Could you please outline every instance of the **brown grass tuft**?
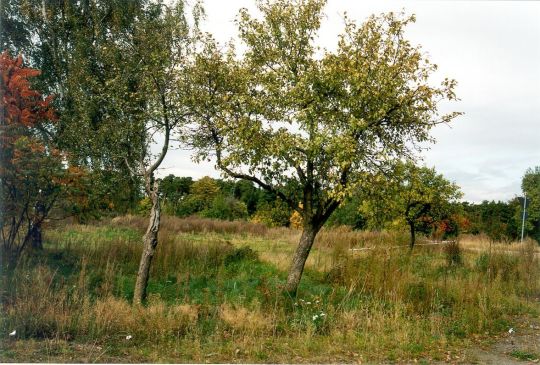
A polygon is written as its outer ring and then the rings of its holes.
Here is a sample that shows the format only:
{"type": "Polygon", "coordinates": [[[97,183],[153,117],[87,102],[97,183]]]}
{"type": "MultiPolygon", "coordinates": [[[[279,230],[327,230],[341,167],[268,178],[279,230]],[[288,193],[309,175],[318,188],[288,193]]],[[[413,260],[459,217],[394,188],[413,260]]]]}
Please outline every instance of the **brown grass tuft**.
{"type": "Polygon", "coordinates": [[[249,310],[243,307],[237,307],[227,304],[222,304],[220,307],[219,316],[221,320],[234,330],[246,333],[266,333],[271,330],[272,324],[269,320],[268,316],[265,316],[260,310],[249,310]]]}

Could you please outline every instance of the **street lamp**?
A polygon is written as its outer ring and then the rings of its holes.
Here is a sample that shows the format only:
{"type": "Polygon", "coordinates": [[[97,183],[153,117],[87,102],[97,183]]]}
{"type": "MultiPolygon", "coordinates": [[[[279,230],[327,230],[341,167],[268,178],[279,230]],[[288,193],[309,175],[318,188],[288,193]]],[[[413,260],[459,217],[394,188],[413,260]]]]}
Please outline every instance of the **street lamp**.
{"type": "Polygon", "coordinates": [[[524,234],[524,228],[526,212],[526,206],[527,198],[525,193],[524,195],[523,212],[522,221],[521,238],[521,242],[523,242],[524,234]]]}

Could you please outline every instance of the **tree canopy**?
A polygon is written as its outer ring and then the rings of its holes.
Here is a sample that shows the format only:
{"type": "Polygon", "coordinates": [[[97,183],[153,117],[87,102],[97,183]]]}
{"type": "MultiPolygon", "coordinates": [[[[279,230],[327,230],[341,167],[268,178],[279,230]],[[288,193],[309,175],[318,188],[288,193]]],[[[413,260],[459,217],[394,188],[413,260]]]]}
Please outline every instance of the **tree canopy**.
{"type": "Polygon", "coordinates": [[[397,220],[404,223],[409,227],[411,236],[410,247],[415,245],[415,233],[421,225],[431,227],[435,224],[450,218],[455,211],[457,199],[462,197],[462,193],[457,185],[445,179],[443,175],[437,173],[434,168],[419,167],[410,162],[396,164],[390,177],[380,174],[372,178],[368,194],[361,208],[362,212],[375,227],[381,228],[381,221],[397,220]]]}
{"type": "Polygon", "coordinates": [[[0,56],[0,94],[2,98],[0,124],[0,197],[2,204],[0,211],[0,229],[3,249],[17,256],[30,244],[37,248],[41,248],[41,224],[52,208],[60,194],[63,186],[68,183],[69,175],[63,164],[63,155],[50,140],[47,125],[56,122],[57,116],[51,104],[52,96],[43,97],[41,93],[32,87],[30,80],[39,75],[41,71],[23,66],[22,55],[14,58],[5,50],[0,56]]]}
{"type": "Polygon", "coordinates": [[[526,231],[535,239],[540,243],[540,166],[535,166],[537,167],[527,169],[522,179],[522,189],[526,196],[528,201],[527,208],[526,231]]]}
{"type": "MultiPolygon", "coordinates": [[[[335,51],[321,50],[314,43],[321,23],[324,1],[313,0],[295,1],[259,1],[262,19],[252,17],[246,9],[241,10],[238,19],[240,38],[247,50],[241,57],[235,57],[232,49],[224,55],[210,39],[195,63],[194,112],[198,126],[195,142],[199,159],[215,154],[218,167],[231,177],[249,180],[276,194],[293,209],[300,213],[304,221],[303,250],[295,260],[302,268],[314,238],[320,228],[349,193],[360,186],[364,174],[384,169],[400,157],[413,155],[418,143],[430,140],[429,131],[435,125],[451,121],[458,113],[438,114],[438,103],[443,99],[455,100],[455,80],[444,79],[438,87],[429,79],[437,67],[429,61],[418,46],[413,46],[404,37],[404,29],[415,18],[393,13],[370,17],[360,26],[347,19],[335,51]]],[[[298,274],[289,280],[289,291],[295,293],[299,278],[298,274]]]]}

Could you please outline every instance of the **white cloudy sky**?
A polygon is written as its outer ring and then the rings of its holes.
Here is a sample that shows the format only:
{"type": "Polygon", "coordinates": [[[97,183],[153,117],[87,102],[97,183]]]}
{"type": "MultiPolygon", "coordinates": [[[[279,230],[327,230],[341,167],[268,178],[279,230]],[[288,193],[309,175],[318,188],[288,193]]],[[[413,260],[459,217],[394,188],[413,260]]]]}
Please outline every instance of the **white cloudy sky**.
{"type": "MultiPolygon", "coordinates": [[[[432,166],[462,187],[466,201],[481,201],[485,199],[506,200],[520,193],[520,180],[527,167],[540,165],[540,2],[436,1],[361,1],[329,0],[325,10],[326,18],[320,31],[319,46],[332,49],[343,27],[342,14],[347,11],[348,17],[361,22],[370,14],[404,9],[408,13],[415,13],[418,19],[407,31],[408,38],[414,43],[422,45],[432,61],[439,65],[438,77],[448,76],[458,81],[457,94],[462,100],[443,109],[465,112],[449,126],[439,126],[432,132],[438,142],[423,154],[425,165],[432,166]]],[[[241,7],[255,10],[254,0],[205,0],[207,17],[203,27],[214,35],[217,40],[223,42],[236,38],[237,30],[233,20],[241,7]]],[[[211,163],[196,164],[191,162],[189,152],[174,150],[167,156],[160,173],[198,178],[207,175],[215,177],[220,176],[211,163]]]]}

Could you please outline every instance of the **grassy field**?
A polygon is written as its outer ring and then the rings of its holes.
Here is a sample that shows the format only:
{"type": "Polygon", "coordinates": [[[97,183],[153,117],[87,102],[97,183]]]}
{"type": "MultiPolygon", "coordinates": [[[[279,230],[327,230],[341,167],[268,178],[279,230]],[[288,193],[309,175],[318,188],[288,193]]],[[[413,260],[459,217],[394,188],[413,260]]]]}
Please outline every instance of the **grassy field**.
{"type": "MultiPolygon", "coordinates": [[[[259,224],[164,217],[157,255],[152,265],[148,304],[141,308],[130,304],[141,250],[141,236],[146,223],[144,218],[127,216],[97,225],[65,225],[47,230],[44,252],[23,258],[15,268],[3,263],[1,281],[2,318],[0,323],[0,361],[125,362],[391,362],[475,361],[464,356],[464,349],[479,343],[488,343],[526,319],[540,315],[540,270],[537,246],[531,242],[523,245],[490,244],[477,238],[464,238],[460,245],[419,245],[411,255],[406,248],[407,236],[399,234],[356,232],[341,228],[322,231],[309,258],[297,299],[286,298],[282,292],[290,259],[300,233],[291,229],[269,229],[259,224]]],[[[515,352],[535,358],[539,355],[526,346],[515,352]]]]}

